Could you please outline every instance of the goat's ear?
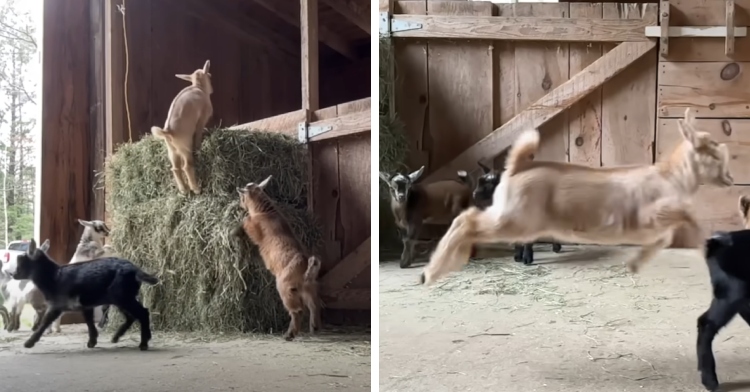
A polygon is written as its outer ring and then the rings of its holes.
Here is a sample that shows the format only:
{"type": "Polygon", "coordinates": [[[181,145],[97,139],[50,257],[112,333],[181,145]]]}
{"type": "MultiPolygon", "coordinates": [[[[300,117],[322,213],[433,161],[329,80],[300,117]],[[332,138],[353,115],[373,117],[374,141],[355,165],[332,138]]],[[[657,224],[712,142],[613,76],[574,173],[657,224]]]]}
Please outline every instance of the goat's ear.
{"type": "Polygon", "coordinates": [[[192,82],[191,76],[190,75],[182,74],[176,74],[175,77],[177,77],[177,78],[191,82],[192,82]]]}
{"type": "Polygon", "coordinates": [[[205,64],[204,62],[203,71],[204,73],[208,73],[210,68],[210,60],[206,60],[205,64]]]}
{"type": "Polygon", "coordinates": [[[270,175],[260,183],[258,185],[259,188],[264,189],[268,184],[272,177],[272,175],[270,175]]]}
{"type": "Polygon", "coordinates": [[[36,251],[37,247],[36,241],[33,238],[29,243],[28,247],[27,254],[32,255],[36,251]]]}
{"type": "Polygon", "coordinates": [[[47,238],[39,248],[39,250],[46,253],[49,250],[50,244],[49,238],[48,240],[47,238]]]}
{"type": "Polygon", "coordinates": [[[244,188],[238,187],[236,189],[239,195],[242,196],[244,193],[244,188]]]}
{"type": "Polygon", "coordinates": [[[207,75],[210,79],[212,77],[211,73],[206,72],[205,75],[207,75]]]}
{"type": "Polygon", "coordinates": [[[389,175],[381,171],[380,170],[379,175],[380,179],[387,183],[391,182],[390,181],[390,179],[389,175]]]}
{"type": "Polygon", "coordinates": [[[750,209],[750,196],[745,195],[741,195],[739,198],[739,206],[742,217],[747,218],[748,218],[748,213],[750,209]]]}
{"type": "Polygon", "coordinates": [[[463,170],[459,170],[458,172],[457,170],[457,175],[460,180],[464,182],[468,182],[468,175],[467,171],[463,170]]]}
{"type": "Polygon", "coordinates": [[[484,173],[485,174],[489,173],[491,170],[490,168],[482,163],[481,160],[479,161],[477,161],[477,163],[482,169],[484,173]]]}
{"type": "Polygon", "coordinates": [[[424,169],[424,166],[421,166],[418,170],[409,174],[409,177],[411,182],[415,182],[420,178],[423,173],[424,169]]]}
{"type": "Polygon", "coordinates": [[[693,126],[695,119],[694,115],[689,108],[687,108],[683,119],[678,119],[678,128],[684,139],[695,145],[697,141],[696,133],[693,126]]]}
{"type": "Polygon", "coordinates": [[[94,226],[92,222],[79,219],[78,218],[78,222],[82,225],[88,227],[92,227],[94,226]]]}

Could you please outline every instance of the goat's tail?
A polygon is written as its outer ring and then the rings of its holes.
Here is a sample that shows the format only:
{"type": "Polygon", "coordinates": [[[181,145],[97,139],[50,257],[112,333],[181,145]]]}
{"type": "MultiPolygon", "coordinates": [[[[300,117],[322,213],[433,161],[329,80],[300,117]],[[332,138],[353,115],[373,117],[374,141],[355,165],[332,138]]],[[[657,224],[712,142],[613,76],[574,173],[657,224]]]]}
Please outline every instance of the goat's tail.
{"type": "Polygon", "coordinates": [[[536,129],[530,129],[523,132],[515,141],[511,147],[506,160],[506,166],[505,170],[508,175],[512,176],[520,171],[525,163],[532,161],[539,147],[540,140],[539,131],[536,129]]]}
{"type": "Polygon", "coordinates": [[[154,285],[160,282],[158,278],[143,271],[139,269],[136,273],[136,279],[140,282],[146,283],[150,285],[154,285]]]}
{"type": "Polygon", "coordinates": [[[172,141],[172,136],[170,131],[161,128],[156,126],[152,126],[151,129],[152,134],[157,137],[160,138],[172,141]]]}
{"type": "Polygon", "coordinates": [[[321,261],[317,256],[312,256],[308,258],[308,265],[304,277],[305,281],[312,282],[316,281],[321,267],[321,261]]]}
{"type": "Polygon", "coordinates": [[[439,241],[428,263],[420,277],[420,283],[428,285],[433,283],[449,273],[457,271],[467,264],[474,250],[474,244],[477,238],[477,222],[480,218],[481,212],[477,207],[470,207],[455,218],[448,230],[439,241]]]}

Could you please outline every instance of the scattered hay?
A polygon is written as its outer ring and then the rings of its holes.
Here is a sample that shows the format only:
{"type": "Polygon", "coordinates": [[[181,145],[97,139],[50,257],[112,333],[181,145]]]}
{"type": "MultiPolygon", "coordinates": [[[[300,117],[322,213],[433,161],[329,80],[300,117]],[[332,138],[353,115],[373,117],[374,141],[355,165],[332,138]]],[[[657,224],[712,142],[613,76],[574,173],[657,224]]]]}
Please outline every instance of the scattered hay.
{"type": "MultiPolygon", "coordinates": [[[[106,164],[107,206],[114,223],[110,241],[119,254],[160,277],[161,283],[155,286],[144,286],[141,292],[146,306],[151,310],[154,329],[164,331],[265,332],[279,331],[286,327],[288,317],[277,294],[273,277],[265,268],[255,246],[244,236],[237,237],[233,233],[244,217],[235,188],[274,175],[266,190],[285,214],[298,238],[311,249],[316,249],[320,241],[320,231],[306,209],[307,180],[304,147],[291,137],[263,132],[236,131],[223,129],[210,131],[205,137],[200,151],[196,157],[196,175],[202,186],[202,195],[181,195],[177,190],[171,171],[164,142],[149,135],[135,143],[122,145],[106,164]]],[[[112,317],[110,327],[121,322],[112,317]]]]}
{"type": "MultiPolygon", "coordinates": [[[[380,90],[379,103],[379,170],[389,173],[405,170],[405,161],[408,151],[408,144],[402,123],[392,111],[391,93],[394,88],[395,75],[390,65],[393,60],[392,40],[381,38],[379,44],[380,57],[379,66],[379,86],[380,90]]],[[[380,237],[379,246],[381,250],[389,250],[400,248],[401,242],[387,201],[389,197],[387,186],[379,180],[379,223],[380,237]]]]}

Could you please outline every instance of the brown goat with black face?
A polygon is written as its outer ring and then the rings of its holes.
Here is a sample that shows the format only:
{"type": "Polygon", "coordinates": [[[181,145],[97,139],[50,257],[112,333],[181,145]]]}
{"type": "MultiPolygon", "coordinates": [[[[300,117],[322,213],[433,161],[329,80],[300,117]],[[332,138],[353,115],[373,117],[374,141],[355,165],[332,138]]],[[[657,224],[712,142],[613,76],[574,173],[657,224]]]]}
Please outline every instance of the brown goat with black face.
{"type": "Polygon", "coordinates": [[[259,247],[259,251],[266,267],[276,277],[276,286],[284,306],[291,316],[291,320],[288,330],[283,337],[287,340],[292,340],[300,332],[303,311],[307,308],[310,313],[309,329],[311,334],[320,328],[320,310],[321,304],[318,294],[318,286],[317,279],[321,265],[320,259],[309,254],[308,250],[296,239],[288,223],[278,210],[273,201],[264,191],[272,176],[270,176],[258,184],[249,183],[243,188],[237,188],[240,198],[240,202],[247,215],[243,222],[243,228],[246,235],[259,247]]]}

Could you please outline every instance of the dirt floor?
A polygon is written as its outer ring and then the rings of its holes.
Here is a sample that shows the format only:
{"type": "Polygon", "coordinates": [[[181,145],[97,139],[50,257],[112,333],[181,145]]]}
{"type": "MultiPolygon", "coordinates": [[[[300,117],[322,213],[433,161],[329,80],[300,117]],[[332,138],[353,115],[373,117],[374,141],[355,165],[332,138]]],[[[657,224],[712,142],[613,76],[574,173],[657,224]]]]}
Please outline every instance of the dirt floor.
{"type": "MultiPolygon", "coordinates": [[[[688,250],[666,250],[635,276],[627,273],[623,261],[635,252],[634,248],[563,246],[563,253],[553,254],[549,245],[536,245],[536,266],[522,266],[510,257],[478,260],[430,288],[417,285],[423,262],[410,269],[400,269],[397,262],[380,263],[380,391],[548,391],[575,392],[652,391],[657,392],[702,391],[695,354],[696,319],[709,305],[711,297],[707,268],[697,252],[688,250]]],[[[750,391],[750,329],[738,316],[717,337],[714,344],[718,376],[726,391],[750,391]]]]}
{"type": "Polygon", "coordinates": [[[88,350],[85,346],[87,338],[85,325],[62,325],[62,334],[45,335],[33,349],[24,349],[23,342],[29,335],[28,326],[27,330],[9,334],[4,331],[0,334],[0,367],[4,376],[0,380],[0,391],[66,392],[71,391],[108,392],[230,391],[247,392],[274,391],[369,391],[371,382],[370,337],[369,331],[360,330],[356,332],[326,331],[315,337],[302,336],[295,342],[286,342],[279,336],[221,336],[210,342],[196,335],[171,335],[155,333],[148,352],[140,352],[137,347],[138,331],[131,331],[116,345],[110,343],[111,332],[100,333],[98,348],[88,350]]]}

